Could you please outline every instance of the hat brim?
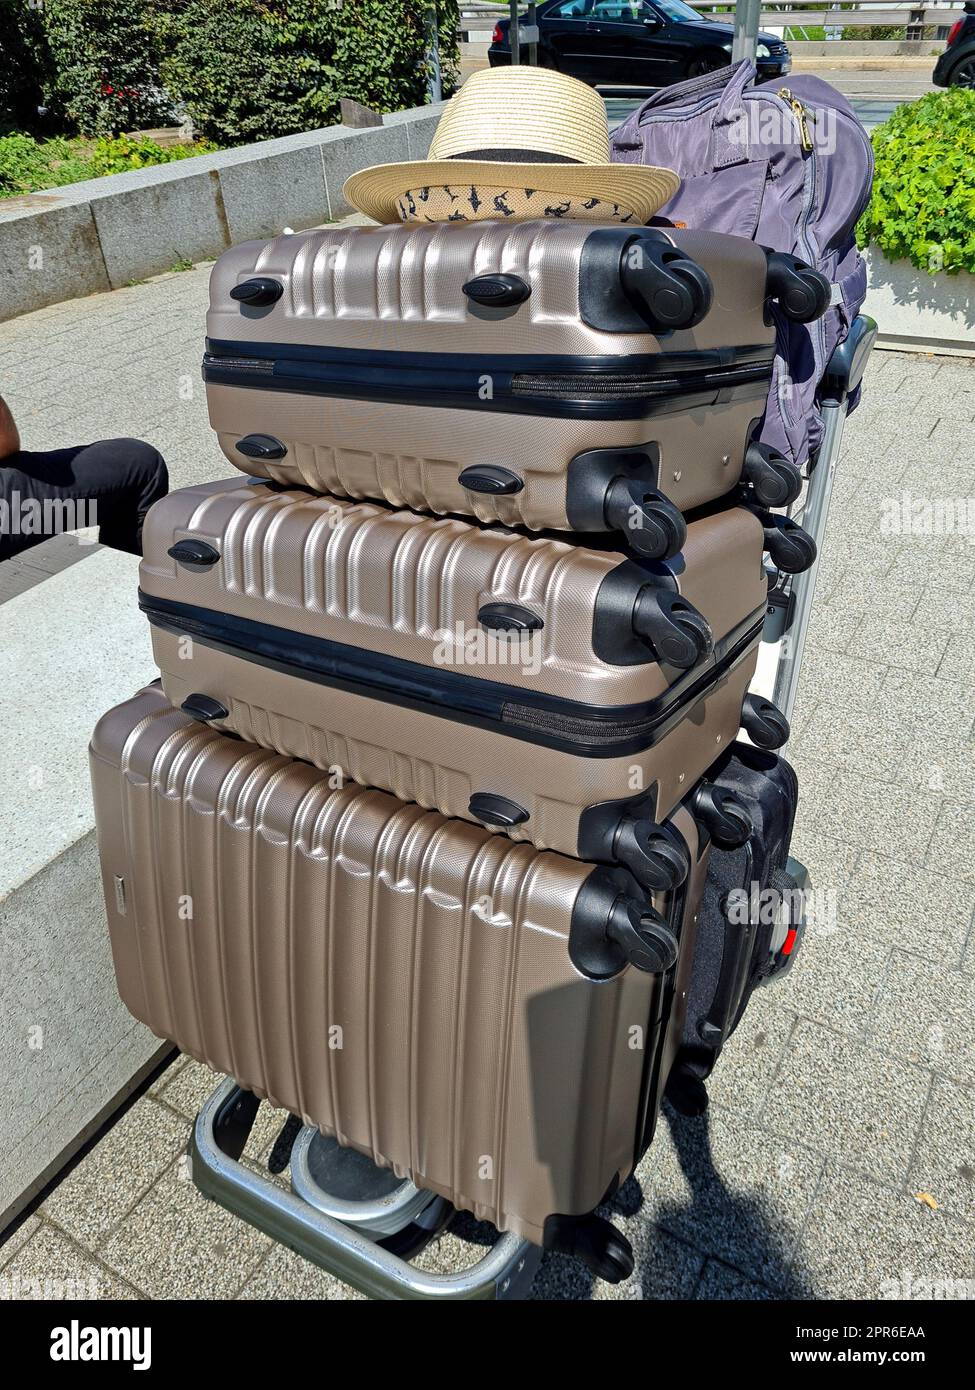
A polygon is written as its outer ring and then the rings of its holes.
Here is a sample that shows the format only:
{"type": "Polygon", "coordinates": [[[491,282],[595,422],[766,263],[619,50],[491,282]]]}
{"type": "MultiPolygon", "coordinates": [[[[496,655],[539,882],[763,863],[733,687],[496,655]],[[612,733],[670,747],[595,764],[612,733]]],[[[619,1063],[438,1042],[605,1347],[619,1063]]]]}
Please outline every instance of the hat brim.
{"type": "Polygon", "coordinates": [[[673,170],[662,167],[624,164],[518,163],[476,160],[453,159],[440,161],[414,161],[373,166],[353,174],[344,185],[344,197],[356,209],[382,224],[400,221],[397,200],[410,190],[428,186],[484,185],[534,189],[553,196],[599,199],[616,205],[644,224],[679,190],[680,178],[673,170]]]}

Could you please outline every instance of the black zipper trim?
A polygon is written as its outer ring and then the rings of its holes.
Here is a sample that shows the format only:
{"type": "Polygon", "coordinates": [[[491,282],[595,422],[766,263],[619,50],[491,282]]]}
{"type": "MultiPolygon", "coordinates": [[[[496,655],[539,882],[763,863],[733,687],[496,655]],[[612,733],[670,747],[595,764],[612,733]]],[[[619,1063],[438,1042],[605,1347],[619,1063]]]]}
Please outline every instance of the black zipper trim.
{"type": "Polygon", "coordinates": [[[153,625],[292,676],[433,714],[452,721],[487,727],[511,737],[587,757],[616,757],[641,752],[657,744],[685,715],[688,708],[744,659],[761,635],[765,611],[764,605],[724,641],[706,665],[684,674],[657,700],[621,706],[593,706],[450,671],[440,670],[379,653],[140,593],[140,607],[153,625]]]}
{"type": "Polygon", "coordinates": [[[764,398],[771,378],[775,346],[765,345],[624,357],[596,356],[505,356],[429,353],[398,353],[208,339],[203,364],[203,379],[208,383],[299,394],[569,418],[634,419],[736,400],[764,398]]]}

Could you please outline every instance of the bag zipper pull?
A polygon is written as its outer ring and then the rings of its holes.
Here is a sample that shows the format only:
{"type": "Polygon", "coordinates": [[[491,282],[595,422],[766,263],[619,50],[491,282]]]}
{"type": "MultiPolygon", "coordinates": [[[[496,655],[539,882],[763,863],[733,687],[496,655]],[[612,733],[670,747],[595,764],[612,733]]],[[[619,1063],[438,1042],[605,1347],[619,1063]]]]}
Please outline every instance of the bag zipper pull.
{"type": "Polygon", "coordinates": [[[783,87],[778,90],[777,95],[788,104],[795,118],[799,130],[801,150],[806,153],[813,151],[813,142],[809,130],[806,110],[801,101],[794,97],[789,88],[783,87]]]}

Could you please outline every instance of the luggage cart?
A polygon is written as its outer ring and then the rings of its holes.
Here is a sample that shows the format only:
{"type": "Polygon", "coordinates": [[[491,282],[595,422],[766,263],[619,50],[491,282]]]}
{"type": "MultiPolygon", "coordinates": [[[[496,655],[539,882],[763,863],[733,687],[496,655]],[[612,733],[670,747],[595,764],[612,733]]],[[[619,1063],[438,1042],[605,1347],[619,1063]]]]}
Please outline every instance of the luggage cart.
{"type": "MultiPolygon", "coordinates": [[[[299,1133],[291,1152],[291,1191],[240,1160],[260,1102],[228,1078],[213,1093],[198,1114],[190,1144],[192,1179],[201,1193],[370,1298],[382,1300],[516,1300],[526,1297],[543,1251],[513,1234],[503,1234],[480,1260],[459,1272],[431,1273],[410,1263],[447,1222],[454,1209],[447,1202],[375,1166],[365,1156],[343,1148],[308,1126],[299,1133]]],[[[877,323],[867,316],[857,316],[845,341],[832,354],[820,391],[825,434],[808,470],[808,486],[791,512],[822,548],[850,396],[860,383],[877,334],[877,323]]],[[[788,720],[793,711],[817,577],[818,561],[799,575],[780,575],[771,593],[760,667],[752,690],[770,696],[788,720]]],[[[795,863],[796,876],[806,885],[805,869],[795,863]]]]}
{"type": "Polygon", "coordinates": [[[339,1279],[376,1300],[518,1300],[527,1294],[542,1253],[538,1247],[511,1234],[503,1234],[480,1260],[459,1272],[431,1273],[409,1263],[445,1225],[454,1210],[447,1201],[373,1165],[365,1156],[340,1147],[306,1127],[296,1138],[291,1157],[293,1192],[240,1161],[260,1102],[228,1077],[215,1090],[197,1115],[189,1149],[192,1180],[200,1192],[339,1279]]]}
{"type": "Polygon", "coordinates": [[[876,321],[862,314],[855,319],[845,340],[833,351],[821,384],[820,397],[824,429],[820,445],[808,467],[808,482],[802,496],[789,512],[816,541],[817,559],[810,568],[797,575],[780,575],[769,595],[769,611],[764,632],[758,670],[752,690],[771,699],[788,721],[792,719],[816,586],[819,560],[825,537],[834,477],[841,449],[850,396],[860,384],[878,332],[876,321]]]}

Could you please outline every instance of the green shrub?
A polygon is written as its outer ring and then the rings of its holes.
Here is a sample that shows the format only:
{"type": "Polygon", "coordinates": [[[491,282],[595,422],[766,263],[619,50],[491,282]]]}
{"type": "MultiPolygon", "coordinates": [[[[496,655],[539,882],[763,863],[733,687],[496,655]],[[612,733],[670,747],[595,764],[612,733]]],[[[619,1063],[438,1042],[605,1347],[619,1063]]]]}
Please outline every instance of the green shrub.
{"type": "Polygon", "coordinates": [[[147,15],[156,7],[151,0],[44,0],[43,19],[54,74],[49,91],[50,104],[70,128],[90,137],[112,135],[127,130],[179,123],[172,101],[159,85],[159,54],[147,15]]]}
{"type": "Polygon", "coordinates": [[[133,139],[127,136],[100,139],[93,142],[77,139],[56,138],[40,142],[25,134],[14,134],[0,138],[0,197],[29,193],[80,181],[186,158],[206,151],[210,147],[202,143],[189,146],[162,147],[150,139],[133,139]]]}
{"type": "Polygon", "coordinates": [[[902,105],[872,136],[876,168],[872,199],[857,229],[861,245],[875,244],[889,260],[905,259],[929,273],[975,272],[975,91],[955,88],[929,94],[914,103],[902,105]]]}
{"type": "Polygon", "coordinates": [[[13,131],[33,131],[39,127],[38,108],[44,104],[44,93],[49,77],[49,55],[40,10],[25,0],[0,0],[0,23],[3,35],[0,51],[0,135],[13,131]]]}
{"type": "MultiPolygon", "coordinates": [[[[178,0],[149,9],[148,19],[161,54],[161,82],[186,109],[201,135],[224,146],[282,136],[334,123],[339,119],[339,99],[346,95],[386,112],[424,103],[427,84],[424,23],[430,6],[421,0],[346,0],[340,7],[311,0],[178,0]]],[[[442,57],[448,84],[456,77],[457,0],[437,0],[441,19],[442,57]]]]}

